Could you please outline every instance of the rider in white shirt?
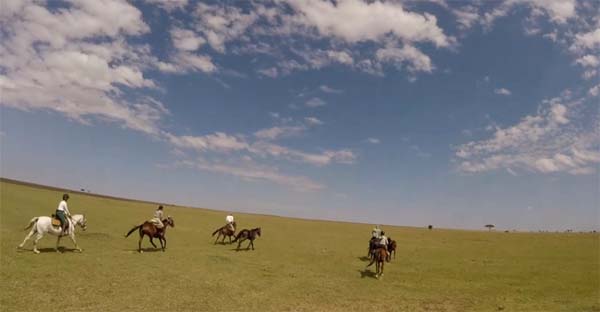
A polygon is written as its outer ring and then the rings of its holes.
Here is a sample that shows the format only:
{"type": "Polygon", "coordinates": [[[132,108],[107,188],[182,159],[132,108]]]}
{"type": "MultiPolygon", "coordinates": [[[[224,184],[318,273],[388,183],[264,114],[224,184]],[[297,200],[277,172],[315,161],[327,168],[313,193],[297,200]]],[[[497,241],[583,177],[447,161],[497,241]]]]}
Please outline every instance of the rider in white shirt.
{"type": "Polygon", "coordinates": [[[71,218],[70,211],[69,213],[67,202],[69,198],[69,194],[64,194],[62,198],[63,199],[59,204],[55,214],[58,219],[60,220],[63,233],[67,234],[68,228],[69,222],[68,224],[67,218],[71,218]]]}
{"type": "Polygon", "coordinates": [[[154,223],[157,228],[159,228],[159,229],[164,227],[164,225],[162,221],[163,219],[163,207],[164,206],[160,205],[154,214],[154,218],[150,220],[150,221],[154,223]]]}
{"type": "Polygon", "coordinates": [[[227,215],[225,219],[228,227],[231,229],[229,230],[235,231],[235,228],[233,224],[234,222],[234,217],[230,214],[228,215],[227,215]]]}

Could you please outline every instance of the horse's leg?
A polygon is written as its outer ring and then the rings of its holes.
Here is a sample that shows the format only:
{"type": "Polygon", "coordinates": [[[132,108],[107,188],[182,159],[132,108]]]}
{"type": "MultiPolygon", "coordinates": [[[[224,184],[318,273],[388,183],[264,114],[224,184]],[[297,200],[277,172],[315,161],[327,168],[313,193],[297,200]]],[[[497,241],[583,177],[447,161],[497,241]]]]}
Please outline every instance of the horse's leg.
{"type": "Polygon", "coordinates": [[[143,253],[141,246],[142,241],[144,236],[144,234],[141,230],[140,232],[140,236],[138,244],[138,251],[139,253],[143,253]]]}
{"type": "Polygon", "coordinates": [[[252,250],[254,250],[253,240],[250,240],[250,242],[249,247],[251,245],[252,246],[252,250]]]}
{"type": "Polygon", "coordinates": [[[239,240],[238,245],[236,249],[237,250],[239,250],[242,242],[242,240],[239,240]]]}
{"type": "Polygon", "coordinates": [[[380,262],[377,258],[376,263],[376,278],[379,278],[380,266],[380,262]]]}
{"type": "Polygon", "coordinates": [[[227,236],[229,237],[229,244],[233,243],[232,242],[231,237],[232,235],[227,236]]]}
{"type": "Polygon", "coordinates": [[[69,235],[70,238],[73,243],[74,244],[77,251],[82,252],[82,250],[78,245],[75,239],[74,230],[75,229],[71,229],[69,235]]]}
{"type": "Polygon", "coordinates": [[[43,236],[43,234],[39,232],[38,232],[35,239],[34,238],[33,247],[33,252],[37,254],[41,253],[37,249],[37,243],[43,236]]]}
{"type": "Polygon", "coordinates": [[[154,248],[158,248],[157,247],[153,241],[153,238],[151,237],[149,237],[150,241],[154,248]]]}
{"type": "Polygon", "coordinates": [[[55,247],[56,251],[56,252],[60,252],[59,249],[59,244],[62,236],[59,234],[57,238],[56,249],[55,247]]]}
{"type": "Polygon", "coordinates": [[[225,245],[223,244],[225,244],[224,241],[226,237],[225,233],[224,235],[223,233],[221,244],[225,245]]]}
{"type": "Polygon", "coordinates": [[[380,271],[380,276],[383,276],[384,266],[385,262],[383,261],[381,262],[380,271]]]}
{"type": "Polygon", "coordinates": [[[23,248],[26,242],[34,235],[36,230],[35,231],[35,226],[33,227],[29,233],[25,238],[22,243],[17,247],[19,248],[23,248]]]}
{"type": "Polygon", "coordinates": [[[220,231],[219,231],[216,239],[214,243],[215,244],[217,244],[218,240],[219,239],[221,235],[220,231]]]}

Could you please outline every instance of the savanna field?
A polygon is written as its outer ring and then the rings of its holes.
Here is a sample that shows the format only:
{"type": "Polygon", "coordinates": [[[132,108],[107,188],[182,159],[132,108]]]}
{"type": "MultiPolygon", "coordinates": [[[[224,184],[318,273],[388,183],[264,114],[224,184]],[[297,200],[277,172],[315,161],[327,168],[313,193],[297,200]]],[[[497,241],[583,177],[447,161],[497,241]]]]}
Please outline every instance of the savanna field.
{"type": "Polygon", "coordinates": [[[28,232],[23,230],[31,218],[52,214],[63,192],[2,181],[0,185],[1,196],[0,207],[0,311],[341,311],[600,311],[600,235],[588,233],[515,233],[451,230],[384,226],[385,233],[398,242],[397,256],[385,268],[384,276],[379,280],[374,277],[375,266],[365,269],[367,242],[373,225],[305,220],[239,213],[235,215],[239,229],[261,227],[263,236],[255,242],[256,250],[235,252],[233,245],[214,245],[211,233],[224,224],[224,212],[181,207],[165,206],[166,213],[174,217],[175,227],[167,230],[167,252],[153,251],[147,239],[142,243],[146,250],[142,255],[137,252],[137,232],[125,239],[126,232],[152,215],[156,204],[110,199],[73,193],[68,204],[72,214],[84,213],[88,221],[88,231],[77,230],[77,239],[84,252],[74,252],[70,240],[62,239],[63,253],[54,252],[56,237],[46,235],[38,244],[41,254],[33,255],[31,241],[21,251],[16,248],[28,232]]]}

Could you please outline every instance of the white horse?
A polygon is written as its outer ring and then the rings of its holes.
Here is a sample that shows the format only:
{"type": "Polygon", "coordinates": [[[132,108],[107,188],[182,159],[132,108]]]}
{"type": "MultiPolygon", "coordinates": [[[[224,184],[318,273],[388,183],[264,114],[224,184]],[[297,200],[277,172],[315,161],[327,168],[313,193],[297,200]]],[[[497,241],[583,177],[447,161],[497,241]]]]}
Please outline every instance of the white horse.
{"type": "Polygon", "coordinates": [[[44,216],[32,218],[25,230],[32,228],[29,234],[25,238],[23,242],[17,248],[22,248],[29,239],[35,234],[37,234],[33,242],[33,252],[37,254],[41,253],[37,249],[37,242],[47,233],[57,236],[56,251],[60,252],[58,248],[61,238],[68,235],[78,251],[83,251],[77,244],[75,237],[75,226],[78,225],[85,231],[87,227],[87,222],[85,216],[77,213],[70,218],[66,218],[68,223],[68,234],[64,234],[61,227],[57,227],[53,226],[51,217],[44,216]]]}

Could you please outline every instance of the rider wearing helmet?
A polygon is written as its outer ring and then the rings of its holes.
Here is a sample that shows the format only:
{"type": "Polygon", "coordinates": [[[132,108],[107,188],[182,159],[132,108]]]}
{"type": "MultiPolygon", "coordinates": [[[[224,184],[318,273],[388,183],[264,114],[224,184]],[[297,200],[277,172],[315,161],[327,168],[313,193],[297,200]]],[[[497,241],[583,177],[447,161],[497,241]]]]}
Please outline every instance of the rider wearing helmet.
{"type": "Polygon", "coordinates": [[[59,219],[61,224],[61,228],[64,234],[67,234],[68,230],[68,224],[67,218],[71,218],[70,211],[69,213],[67,202],[69,198],[69,194],[63,194],[62,199],[62,200],[59,204],[57,209],[55,213],[56,217],[59,219]]]}

